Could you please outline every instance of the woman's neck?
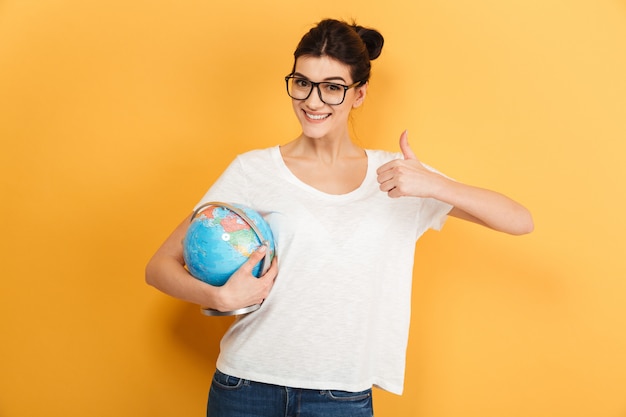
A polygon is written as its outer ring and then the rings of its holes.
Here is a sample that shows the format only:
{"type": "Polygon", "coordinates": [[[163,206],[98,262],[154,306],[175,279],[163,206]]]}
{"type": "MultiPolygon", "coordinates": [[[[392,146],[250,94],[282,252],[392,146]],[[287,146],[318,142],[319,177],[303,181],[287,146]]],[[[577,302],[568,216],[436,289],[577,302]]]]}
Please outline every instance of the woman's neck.
{"type": "Polygon", "coordinates": [[[310,138],[302,135],[293,141],[279,148],[285,164],[294,176],[311,187],[328,194],[345,194],[357,189],[363,182],[367,174],[368,162],[366,151],[354,144],[348,137],[340,141],[336,140],[331,141],[321,138],[310,138]]]}
{"type": "Polygon", "coordinates": [[[325,164],[333,164],[338,161],[345,158],[358,158],[364,156],[364,150],[352,142],[348,135],[332,138],[325,137],[321,138],[311,138],[301,134],[299,137],[282,147],[284,155],[291,157],[316,160],[325,164]]]}

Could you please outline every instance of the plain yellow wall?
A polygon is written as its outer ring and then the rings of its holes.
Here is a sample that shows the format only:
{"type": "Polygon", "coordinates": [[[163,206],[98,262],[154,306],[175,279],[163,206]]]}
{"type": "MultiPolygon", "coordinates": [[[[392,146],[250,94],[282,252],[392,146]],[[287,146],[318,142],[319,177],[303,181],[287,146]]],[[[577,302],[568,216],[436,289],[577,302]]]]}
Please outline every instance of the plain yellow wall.
{"type": "Polygon", "coordinates": [[[377,417],[626,417],[626,253],[625,249],[626,59],[626,3],[622,0],[405,0],[322,0],[306,3],[287,1],[110,0],[0,1],[0,243],[0,416],[9,417],[44,415],[70,417],[202,416],[220,337],[230,319],[202,317],[198,308],[170,298],[143,284],[143,266],[167,234],[184,217],[234,155],[248,149],[284,143],[299,134],[282,78],[291,68],[294,45],[313,23],[325,17],[351,19],[380,29],[387,41],[382,56],[375,62],[367,104],[354,115],[354,135],[363,146],[396,150],[398,135],[408,127],[413,148],[424,161],[461,181],[502,191],[526,204],[534,214],[537,231],[526,237],[510,237],[451,219],[441,233],[430,232],[417,244],[413,312],[405,393],[400,397],[377,391],[375,405],[377,417]]]}

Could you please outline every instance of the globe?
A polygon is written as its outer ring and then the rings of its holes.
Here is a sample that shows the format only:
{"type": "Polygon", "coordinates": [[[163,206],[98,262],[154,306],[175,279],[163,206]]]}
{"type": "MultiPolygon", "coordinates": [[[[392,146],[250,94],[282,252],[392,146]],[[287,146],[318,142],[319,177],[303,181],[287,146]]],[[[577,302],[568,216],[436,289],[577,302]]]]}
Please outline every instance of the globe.
{"type": "Polygon", "coordinates": [[[268,248],[265,258],[255,266],[252,272],[254,276],[259,277],[263,274],[275,255],[275,245],[273,236],[269,225],[257,211],[243,205],[231,203],[211,202],[200,207],[194,214],[183,241],[183,256],[188,270],[195,277],[211,285],[218,286],[224,285],[228,280],[246,261],[250,255],[262,245],[266,244],[268,248]]]}

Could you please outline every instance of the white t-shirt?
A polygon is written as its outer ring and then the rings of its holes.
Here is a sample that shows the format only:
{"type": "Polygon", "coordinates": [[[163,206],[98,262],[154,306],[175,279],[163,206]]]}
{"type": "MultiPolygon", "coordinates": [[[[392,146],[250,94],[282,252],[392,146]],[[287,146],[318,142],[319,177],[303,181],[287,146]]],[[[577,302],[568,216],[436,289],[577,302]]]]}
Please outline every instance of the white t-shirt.
{"type": "Polygon", "coordinates": [[[451,206],[438,200],[409,197],[392,199],[380,190],[376,178],[376,169],[390,160],[402,158],[401,154],[367,149],[368,167],[365,180],[355,191],[340,195],[326,194],[300,181],[285,165],[278,147],[248,152],[237,157],[196,206],[211,201],[243,204],[260,212],[270,225],[275,238],[279,272],[272,291],[259,310],[238,318],[223,337],[217,367],[224,373],[255,381],[298,388],[361,391],[374,385],[396,394],[402,394],[410,314],[410,301],[415,241],[429,228],[441,229],[451,206]]]}

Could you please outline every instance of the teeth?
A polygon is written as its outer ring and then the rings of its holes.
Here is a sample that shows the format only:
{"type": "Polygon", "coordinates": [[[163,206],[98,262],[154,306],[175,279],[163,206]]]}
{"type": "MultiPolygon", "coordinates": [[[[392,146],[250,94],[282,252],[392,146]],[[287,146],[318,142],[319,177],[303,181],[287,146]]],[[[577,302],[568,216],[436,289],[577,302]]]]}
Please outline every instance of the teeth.
{"type": "Polygon", "coordinates": [[[319,115],[315,115],[307,113],[306,112],[307,117],[308,117],[314,120],[321,120],[326,118],[330,115],[329,114],[319,115]]]}

